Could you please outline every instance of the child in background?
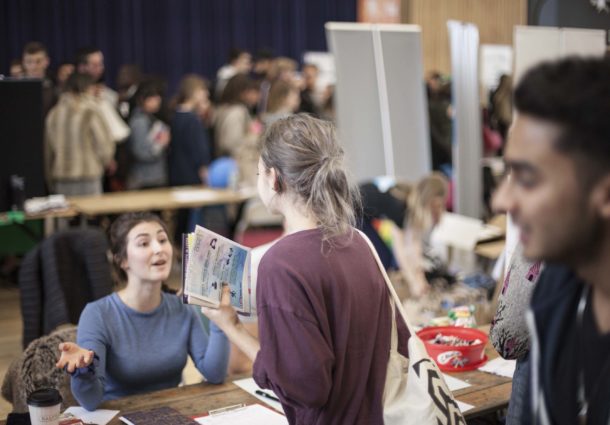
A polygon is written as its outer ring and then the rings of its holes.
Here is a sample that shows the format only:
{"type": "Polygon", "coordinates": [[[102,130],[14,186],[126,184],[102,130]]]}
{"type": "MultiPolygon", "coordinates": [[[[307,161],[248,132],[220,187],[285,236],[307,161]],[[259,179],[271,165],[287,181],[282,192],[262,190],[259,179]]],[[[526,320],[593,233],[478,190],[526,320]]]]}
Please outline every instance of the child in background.
{"type": "Polygon", "coordinates": [[[168,181],[167,174],[167,162],[166,153],[170,140],[169,128],[154,116],[160,109],[162,100],[160,88],[157,82],[148,80],[141,83],[135,95],[137,107],[133,113],[129,122],[131,133],[128,143],[132,160],[130,164],[127,183],[127,189],[142,189],[166,186],[168,181]]]}

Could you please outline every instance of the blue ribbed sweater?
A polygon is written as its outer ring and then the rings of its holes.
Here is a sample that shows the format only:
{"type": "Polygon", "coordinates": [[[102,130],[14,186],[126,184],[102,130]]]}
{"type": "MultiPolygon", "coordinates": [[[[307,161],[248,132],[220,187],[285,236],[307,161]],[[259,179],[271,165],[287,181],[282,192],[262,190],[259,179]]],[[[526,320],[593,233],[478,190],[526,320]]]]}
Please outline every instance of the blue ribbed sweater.
{"type": "Polygon", "coordinates": [[[229,344],[225,335],[211,323],[211,337],[207,335],[193,308],[183,304],[177,296],[163,293],[161,304],[153,311],[146,313],[137,312],[123,303],[117,294],[113,293],[86,306],[79,320],[77,342],[79,346],[94,351],[99,358],[94,367],[80,369],[72,376],[71,385],[73,394],[78,402],[88,410],[94,410],[102,401],[130,395],[174,387],[181,381],[181,373],[187,361],[187,355],[191,356],[197,368],[210,383],[220,383],[225,379],[228,362],[229,344]]]}

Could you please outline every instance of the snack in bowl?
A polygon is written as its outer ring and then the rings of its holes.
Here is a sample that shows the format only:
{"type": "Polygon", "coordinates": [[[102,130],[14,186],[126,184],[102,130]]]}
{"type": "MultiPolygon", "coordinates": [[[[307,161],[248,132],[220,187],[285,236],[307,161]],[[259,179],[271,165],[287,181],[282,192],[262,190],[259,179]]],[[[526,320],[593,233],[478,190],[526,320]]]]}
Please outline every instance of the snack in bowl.
{"type": "Polygon", "coordinates": [[[488,338],[486,334],[476,329],[451,326],[445,326],[443,327],[430,327],[420,330],[417,334],[423,341],[429,355],[437,364],[442,371],[453,372],[472,370],[482,366],[487,360],[484,351],[488,338]]]}

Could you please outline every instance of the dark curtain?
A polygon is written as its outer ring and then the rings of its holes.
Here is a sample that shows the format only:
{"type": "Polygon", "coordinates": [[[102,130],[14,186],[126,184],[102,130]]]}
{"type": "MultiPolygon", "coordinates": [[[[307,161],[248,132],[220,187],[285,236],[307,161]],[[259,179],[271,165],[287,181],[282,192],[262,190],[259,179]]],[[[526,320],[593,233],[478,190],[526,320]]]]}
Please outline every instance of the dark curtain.
{"type": "Polygon", "coordinates": [[[61,62],[72,61],[75,50],[86,45],[100,47],[105,56],[107,84],[114,86],[117,70],[123,63],[138,63],[145,73],[157,74],[167,78],[171,90],[182,75],[189,72],[196,72],[212,79],[220,66],[226,62],[228,52],[233,46],[253,52],[263,47],[271,49],[274,54],[288,56],[300,61],[304,51],[326,51],[324,23],[328,21],[356,21],[356,0],[0,0],[0,73],[8,73],[10,60],[21,57],[22,47],[29,41],[38,40],[48,47],[53,69],[61,62]]]}

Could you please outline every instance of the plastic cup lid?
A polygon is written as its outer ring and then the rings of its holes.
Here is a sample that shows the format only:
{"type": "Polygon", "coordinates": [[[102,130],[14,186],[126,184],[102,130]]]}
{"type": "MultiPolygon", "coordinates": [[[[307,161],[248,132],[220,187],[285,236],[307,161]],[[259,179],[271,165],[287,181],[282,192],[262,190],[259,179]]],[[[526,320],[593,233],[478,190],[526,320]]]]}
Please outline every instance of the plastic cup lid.
{"type": "Polygon", "coordinates": [[[51,388],[43,388],[35,391],[31,393],[27,399],[27,403],[29,406],[40,407],[44,407],[53,406],[62,403],[62,398],[58,390],[51,388]]]}

